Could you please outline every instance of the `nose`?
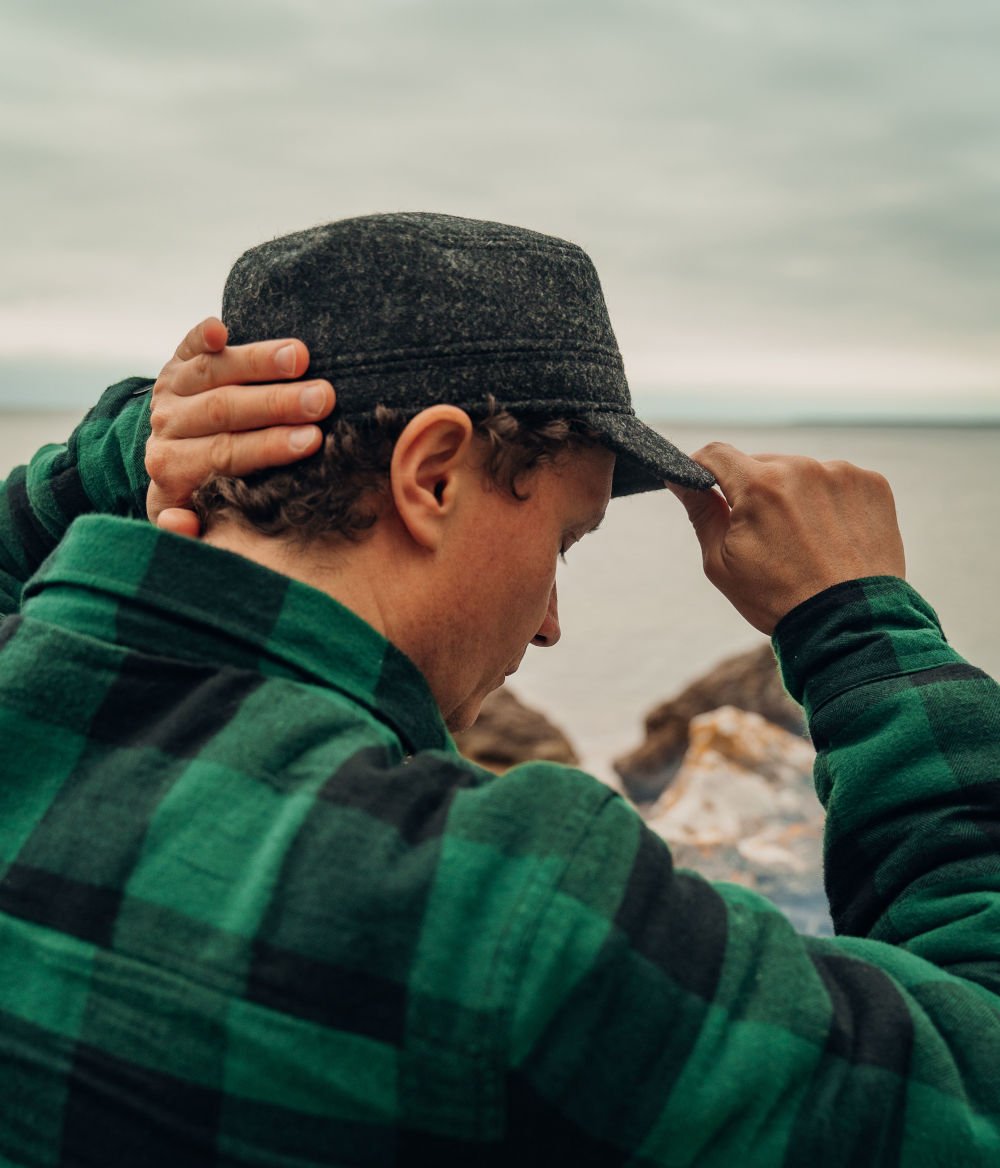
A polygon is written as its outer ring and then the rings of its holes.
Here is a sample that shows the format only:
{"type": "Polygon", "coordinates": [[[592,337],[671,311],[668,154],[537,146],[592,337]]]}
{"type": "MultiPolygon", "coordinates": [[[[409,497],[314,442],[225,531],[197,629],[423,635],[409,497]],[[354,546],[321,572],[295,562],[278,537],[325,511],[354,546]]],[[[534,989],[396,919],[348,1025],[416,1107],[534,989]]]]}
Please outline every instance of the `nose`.
{"type": "Polygon", "coordinates": [[[532,639],[532,644],[542,647],[552,647],[560,640],[561,632],[558,615],[557,591],[555,583],[553,583],[545,617],[538,631],[532,639]]]}

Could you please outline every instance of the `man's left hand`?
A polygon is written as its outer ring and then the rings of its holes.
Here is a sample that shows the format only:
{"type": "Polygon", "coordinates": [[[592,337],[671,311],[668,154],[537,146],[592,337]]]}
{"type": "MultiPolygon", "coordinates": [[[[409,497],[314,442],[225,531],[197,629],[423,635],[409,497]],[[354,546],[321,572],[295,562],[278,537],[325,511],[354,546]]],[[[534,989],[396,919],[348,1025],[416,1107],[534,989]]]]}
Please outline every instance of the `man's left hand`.
{"type": "Polygon", "coordinates": [[[178,534],[197,536],[200,530],[196,516],[186,506],[194,489],[215,475],[244,475],[260,469],[292,463],[317,451],[323,437],[317,421],[330,413],[336,400],[332,386],[326,381],[283,382],[302,376],[310,359],[305,344],[295,339],[279,339],[226,348],[226,327],[216,318],[209,318],[190,331],[161,372],[151,394],[151,435],[146,448],[146,466],[151,481],[147,496],[147,512],[151,521],[178,534]]]}

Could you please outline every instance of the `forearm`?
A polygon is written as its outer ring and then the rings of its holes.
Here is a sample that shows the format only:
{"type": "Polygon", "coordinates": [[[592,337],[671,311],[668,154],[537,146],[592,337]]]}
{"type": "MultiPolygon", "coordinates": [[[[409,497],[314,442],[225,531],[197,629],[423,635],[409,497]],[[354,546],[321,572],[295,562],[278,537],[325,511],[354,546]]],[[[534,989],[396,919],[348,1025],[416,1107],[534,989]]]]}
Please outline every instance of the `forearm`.
{"type": "Polygon", "coordinates": [[[983,673],[964,662],[946,643],[931,609],[904,582],[883,577],[841,585],[802,605],[779,624],[774,639],[789,690],[804,701],[817,751],[816,788],[828,811],[825,857],[827,889],[837,933],[887,941],[991,988],[1000,990],[1000,866],[997,862],[1000,821],[998,749],[1000,741],[1000,688],[983,673]]]}
{"type": "MultiPolygon", "coordinates": [[[[715,930],[714,968],[720,971],[706,1011],[690,993],[663,1028],[663,1044],[688,1030],[691,1037],[670,1068],[693,1088],[687,1099],[669,1083],[669,1101],[656,1126],[667,1163],[970,1164],[1000,1163],[1000,1100],[995,1067],[1000,1041],[1000,869],[998,858],[1000,715],[997,686],[948,648],[932,611],[900,578],[906,567],[891,491],[882,476],[842,463],[774,455],[749,456],[717,443],[695,456],[716,474],[722,494],[686,492],[681,496],[701,545],[707,575],[755,627],[771,633],[791,695],[803,702],[818,751],[817,790],[827,809],[826,878],[837,939],[797,937],[776,911],[742,888],[716,886],[726,926],[715,930]],[[693,1149],[688,1162],[677,1151],[684,1138],[693,1149]]],[[[665,956],[694,951],[706,928],[686,922],[675,932],[646,930],[665,956]]],[[[713,969],[710,946],[699,963],[713,969]]]]}
{"type": "Polygon", "coordinates": [[[44,446],[26,466],[17,467],[0,487],[0,616],[18,610],[23,585],[55,546],[77,515],[90,512],[144,516],[147,478],[143,463],[145,444],[149,433],[148,396],[140,391],[152,383],[136,377],[110,387],[65,444],[44,446]]]}

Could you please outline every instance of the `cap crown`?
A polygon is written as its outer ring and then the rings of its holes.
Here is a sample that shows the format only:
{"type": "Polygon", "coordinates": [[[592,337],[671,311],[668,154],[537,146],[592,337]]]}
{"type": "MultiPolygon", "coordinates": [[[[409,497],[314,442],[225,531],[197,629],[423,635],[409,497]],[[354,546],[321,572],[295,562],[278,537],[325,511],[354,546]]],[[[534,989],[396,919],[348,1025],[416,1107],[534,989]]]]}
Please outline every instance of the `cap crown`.
{"type": "Polygon", "coordinates": [[[632,412],[623,366],[595,268],[584,251],[572,243],[517,227],[432,213],[396,213],[365,216],[326,224],[267,242],[248,251],[235,263],[224,290],[223,317],[233,344],[287,336],[300,337],[311,351],[310,376],[329,379],[337,386],[339,415],[360,417],[381,404],[415,412],[437,402],[450,402],[476,412],[492,395],[499,405],[547,414],[601,410],[632,412]]]}
{"type": "Polygon", "coordinates": [[[411,414],[438,403],[456,404],[477,418],[493,404],[519,415],[578,417],[616,454],[613,493],[619,495],[661,488],[665,480],[700,489],[713,485],[712,476],[634,415],[620,354],[595,268],[584,251],[572,243],[515,226],[430,213],[393,213],[341,220],[279,238],[248,250],[234,265],[224,291],[223,316],[233,345],[281,337],[300,337],[310,350],[309,376],[333,381],[338,395],[333,418],[361,419],[381,404],[411,414]]]}

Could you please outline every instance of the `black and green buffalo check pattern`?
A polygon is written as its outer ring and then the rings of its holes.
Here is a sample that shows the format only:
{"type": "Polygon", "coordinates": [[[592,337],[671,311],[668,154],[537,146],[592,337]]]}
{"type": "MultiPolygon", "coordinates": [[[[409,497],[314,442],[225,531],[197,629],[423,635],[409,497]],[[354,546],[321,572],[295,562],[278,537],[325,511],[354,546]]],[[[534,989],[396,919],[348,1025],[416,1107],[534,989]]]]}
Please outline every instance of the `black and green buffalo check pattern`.
{"type": "MultiPolygon", "coordinates": [[[[829,810],[825,868],[837,939],[804,938],[761,896],[674,869],[668,850],[609,789],[573,769],[530,763],[495,779],[456,755],[422,678],[405,657],[332,599],[232,555],[123,519],[88,515],[75,523],[0,629],[0,1165],[20,1166],[383,1165],[994,1165],[1000,1162],[1000,872],[997,779],[1000,708],[996,685],[949,650],[926,603],[902,582],[884,577],[837,586],[794,611],[775,634],[788,687],[805,702],[819,753],[817,786],[829,810]]],[[[7,509],[2,542],[32,521],[52,539],[55,524],[19,514],[32,490],[7,509]]],[[[133,488],[111,468],[101,490],[125,499],[133,488]]]]}
{"type": "Polygon", "coordinates": [[[149,481],[144,466],[145,443],[149,436],[148,391],[153,382],[135,376],[110,387],[64,444],[52,444],[39,451],[28,465],[16,467],[0,486],[0,615],[17,610],[24,582],[35,572],[76,517],[89,512],[145,517],[145,496],[149,481]]]}

